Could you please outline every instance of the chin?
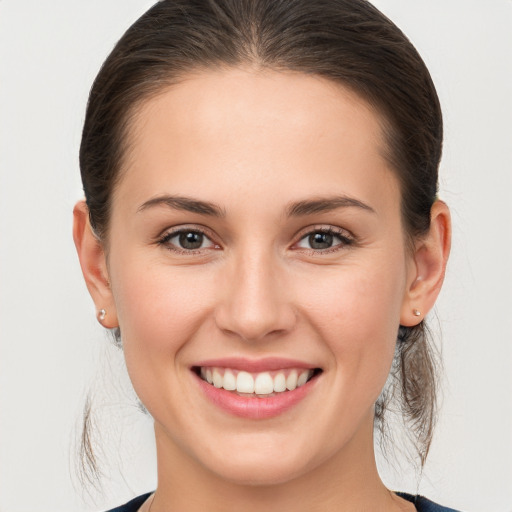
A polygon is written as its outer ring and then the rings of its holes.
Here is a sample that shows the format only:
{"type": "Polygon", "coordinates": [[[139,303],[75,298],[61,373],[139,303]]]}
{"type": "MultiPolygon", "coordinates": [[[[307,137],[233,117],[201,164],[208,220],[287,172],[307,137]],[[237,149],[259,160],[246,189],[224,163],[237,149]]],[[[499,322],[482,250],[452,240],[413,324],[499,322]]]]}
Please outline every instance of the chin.
{"type": "Polygon", "coordinates": [[[239,464],[224,464],[222,468],[218,468],[216,472],[221,479],[242,486],[259,487],[263,487],[282,484],[292,480],[302,474],[301,468],[293,467],[279,463],[269,463],[254,465],[243,462],[239,464]]]}
{"type": "Polygon", "coordinates": [[[205,461],[207,467],[225,481],[244,486],[267,486],[286,483],[296,478],[312,467],[305,453],[299,453],[293,454],[284,450],[278,446],[270,446],[266,449],[238,450],[231,450],[228,461],[225,454],[205,461]]]}

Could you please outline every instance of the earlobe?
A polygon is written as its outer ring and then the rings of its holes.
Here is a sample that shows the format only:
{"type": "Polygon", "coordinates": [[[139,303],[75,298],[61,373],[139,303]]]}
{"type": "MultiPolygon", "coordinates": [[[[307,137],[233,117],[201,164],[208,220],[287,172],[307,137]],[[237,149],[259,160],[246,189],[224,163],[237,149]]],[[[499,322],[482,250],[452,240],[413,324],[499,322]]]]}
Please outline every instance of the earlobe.
{"type": "Polygon", "coordinates": [[[444,202],[437,200],[431,208],[431,222],[429,232],[417,242],[414,252],[414,264],[411,268],[401,313],[401,326],[414,326],[421,322],[434,305],[442,286],[451,244],[451,225],[449,209],[444,202]]]}
{"type": "Polygon", "coordinates": [[[73,212],[73,237],[75,244],[82,271],[88,290],[96,306],[97,316],[98,321],[106,328],[114,328],[118,327],[117,317],[114,299],[109,281],[105,252],[103,246],[96,236],[91,227],[89,220],[89,212],[85,201],[81,200],[75,206],[73,212]]]}

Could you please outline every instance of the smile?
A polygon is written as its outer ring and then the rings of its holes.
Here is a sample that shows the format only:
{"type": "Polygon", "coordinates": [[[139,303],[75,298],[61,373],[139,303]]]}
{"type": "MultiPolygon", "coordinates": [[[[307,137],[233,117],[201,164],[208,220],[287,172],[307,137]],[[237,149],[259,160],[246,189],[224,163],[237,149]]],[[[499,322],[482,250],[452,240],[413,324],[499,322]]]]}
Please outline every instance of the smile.
{"type": "Polygon", "coordinates": [[[313,369],[303,369],[297,368],[252,373],[229,368],[207,367],[202,366],[199,370],[199,375],[201,379],[207,382],[216,388],[221,388],[227,391],[235,392],[242,396],[253,395],[259,397],[268,397],[294,390],[304,385],[312,378],[315,373],[313,369]]]}
{"type": "Polygon", "coordinates": [[[281,415],[304,400],[315,388],[323,372],[321,369],[288,360],[278,359],[269,359],[258,361],[248,361],[244,359],[234,358],[204,362],[190,368],[206,400],[225,413],[247,419],[258,420],[266,419],[281,415]]]}

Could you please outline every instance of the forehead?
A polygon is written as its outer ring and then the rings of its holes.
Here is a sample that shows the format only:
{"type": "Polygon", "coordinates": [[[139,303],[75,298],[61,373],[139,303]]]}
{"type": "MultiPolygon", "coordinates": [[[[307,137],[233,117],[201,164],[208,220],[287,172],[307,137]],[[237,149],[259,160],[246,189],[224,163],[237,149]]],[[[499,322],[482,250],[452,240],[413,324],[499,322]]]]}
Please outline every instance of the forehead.
{"type": "Polygon", "coordinates": [[[377,195],[383,184],[396,185],[384,157],[385,147],[379,115],[362,99],[350,90],[323,78],[293,72],[257,71],[237,68],[194,73],[141,104],[131,122],[122,179],[119,187],[139,202],[159,193],[179,193],[188,195],[216,193],[215,200],[232,199],[234,191],[268,193],[268,187],[289,193],[289,199],[304,195],[305,189],[312,195],[329,193],[330,188],[342,187],[335,192],[368,193],[372,188],[377,195]]]}

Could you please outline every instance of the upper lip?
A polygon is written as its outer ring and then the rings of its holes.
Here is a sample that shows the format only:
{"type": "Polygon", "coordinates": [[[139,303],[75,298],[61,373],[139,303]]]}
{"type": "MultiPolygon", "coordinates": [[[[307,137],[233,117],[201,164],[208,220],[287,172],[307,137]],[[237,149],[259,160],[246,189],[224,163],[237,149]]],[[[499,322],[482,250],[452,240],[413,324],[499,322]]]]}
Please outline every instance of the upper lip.
{"type": "Polygon", "coordinates": [[[312,369],[317,368],[317,366],[297,360],[286,358],[274,357],[270,357],[259,359],[249,359],[241,357],[229,357],[225,358],[220,358],[204,360],[197,363],[192,367],[209,367],[228,368],[255,373],[267,371],[273,371],[292,368],[299,369],[312,369]]]}

